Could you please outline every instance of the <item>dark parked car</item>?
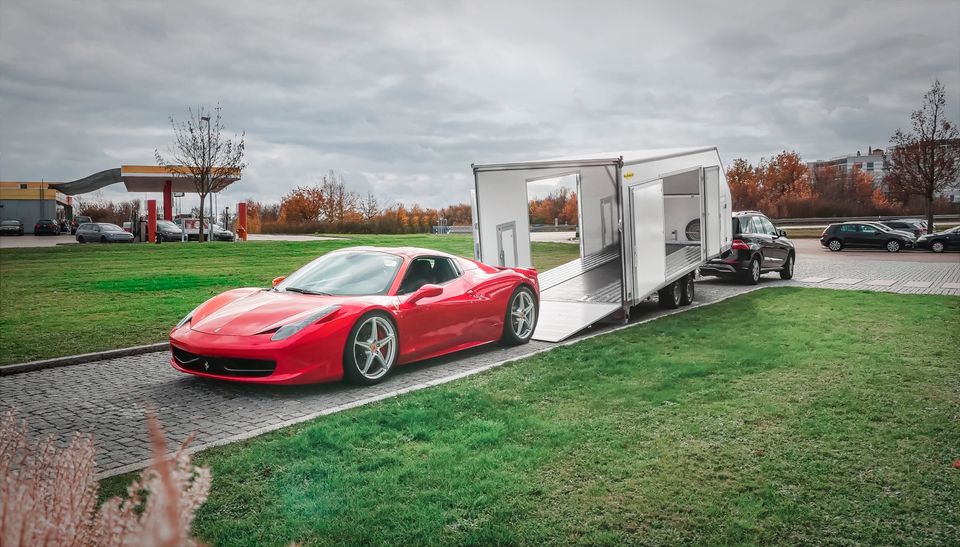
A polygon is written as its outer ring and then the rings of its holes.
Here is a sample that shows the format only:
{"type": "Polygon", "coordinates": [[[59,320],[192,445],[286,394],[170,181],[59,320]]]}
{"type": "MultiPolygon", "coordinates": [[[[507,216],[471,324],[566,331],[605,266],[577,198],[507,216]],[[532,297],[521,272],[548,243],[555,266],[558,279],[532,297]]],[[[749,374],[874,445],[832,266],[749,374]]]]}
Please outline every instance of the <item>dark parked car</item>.
{"type": "Polygon", "coordinates": [[[915,246],[916,238],[912,233],[895,230],[877,222],[850,221],[850,222],[837,223],[829,225],[821,235],[820,241],[823,246],[835,252],[847,247],[854,248],[872,248],[885,249],[890,252],[898,252],[904,248],[911,248],[915,246]]]}
{"type": "Polygon", "coordinates": [[[86,223],[92,223],[93,221],[90,216],[81,215],[79,216],[74,216],[70,223],[70,229],[71,235],[75,234],[79,226],[86,223]]]}
{"type": "Polygon", "coordinates": [[[23,223],[18,220],[5,220],[0,223],[0,235],[13,235],[20,236],[24,235],[23,223]]]}
{"type": "Polygon", "coordinates": [[[917,221],[911,220],[892,220],[890,221],[882,221],[879,223],[894,230],[903,231],[913,234],[917,239],[927,232],[926,228],[917,221]]]}
{"type": "Polygon", "coordinates": [[[949,250],[960,250],[960,226],[959,226],[937,233],[921,236],[917,241],[917,247],[929,249],[933,252],[940,253],[949,250]]]}
{"type": "Polygon", "coordinates": [[[44,234],[51,235],[59,235],[60,231],[59,223],[51,219],[40,219],[35,223],[34,230],[34,235],[40,235],[44,234]]]}
{"type": "Polygon", "coordinates": [[[212,228],[213,238],[216,241],[235,241],[236,236],[233,232],[222,227],[216,224],[212,224],[212,228]]]}
{"type": "Polygon", "coordinates": [[[106,223],[86,223],[81,225],[77,228],[76,235],[77,241],[81,243],[94,242],[108,243],[111,242],[124,242],[128,243],[132,242],[134,238],[133,234],[125,231],[120,227],[114,224],[106,223]]]}
{"type": "Polygon", "coordinates": [[[183,232],[180,227],[171,221],[163,220],[157,220],[157,233],[162,241],[183,241],[183,232]]]}
{"type": "Polygon", "coordinates": [[[700,268],[700,275],[739,278],[748,284],[756,284],[763,273],[778,271],[782,279],[788,280],[793,277],[796,255],[794,244],[786,236],[784,231],[776,229],[770,219],[760,212],[753,211],[733,212],[732,229],[733,237],[731,249],[722,253],[720,257],[712,259],[700,268]]]}

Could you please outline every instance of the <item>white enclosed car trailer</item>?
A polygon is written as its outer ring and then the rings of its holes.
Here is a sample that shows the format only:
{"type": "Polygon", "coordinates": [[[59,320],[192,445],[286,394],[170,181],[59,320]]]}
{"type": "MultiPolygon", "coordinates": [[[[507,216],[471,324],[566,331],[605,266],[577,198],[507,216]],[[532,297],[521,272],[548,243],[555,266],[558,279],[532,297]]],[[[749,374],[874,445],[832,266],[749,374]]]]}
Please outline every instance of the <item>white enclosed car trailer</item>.
{"type": "Polygon", "coordinates": [[[541,294],[540,315],[533,339],[559,342],[594,323],[614,315],[628,321],[630,308],[695,271],[706,261],[731,248],[731,198],[716,147],[647,150],[518,163],[474,164],[473,218],[475,258],[491,265],[533,267],[530,239],[528,183],[552,179],[576,180],[580,258],[540,274],[541,294]]]}

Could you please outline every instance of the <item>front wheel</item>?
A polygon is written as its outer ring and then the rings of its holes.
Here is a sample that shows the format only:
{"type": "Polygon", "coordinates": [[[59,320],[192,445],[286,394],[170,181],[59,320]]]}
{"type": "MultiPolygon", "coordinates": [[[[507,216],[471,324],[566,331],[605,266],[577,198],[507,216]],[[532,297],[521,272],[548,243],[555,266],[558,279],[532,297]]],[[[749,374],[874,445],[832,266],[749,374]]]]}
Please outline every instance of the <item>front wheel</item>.
{"type": "Polygon", "coordinates": [[[398,354],[398,336],[392,319],[385,312],[371,312],[361,317],[354,326],[348,337],[343,359],[344,375],[351,382],[366,385],[372,385],[380,382],[391,370],[396,362],[398,354]]]}
{"type": "Polygon", "coordinates": [[[520,286],[511,295],[506,313],[501,343],[508,346],[520,345],[529,342],[535,330],[538,314],[536,299],[532,290],[525,286],[520,286]]]}
{"type": "Polygon", "coordinates": [[[940,253],[944,252],[945,248],[945,244],[940,241],[936,241],[931,244],[930,248],[932,252],[936,253],[940,253]]]}
{"type": "Polygon", "coordinates": [[[842,241],[835,239],[828,241],[828,247],[830,251],[837,252],[842,250],[843,246],[842,241]]]}
{"type": "Polygon", "coordinates": [[[891,240],[886,243],[886,249],[888,252],[895,253],[901,251],[901,243],[897,240],[891,240]]]}
{"type": "Polygon", "coordinates": [[[680,303],[684,306],[692,305],[695,295],[695,273],[690,273],[682,279],[682,291],[680,303]]]}
{"type": "Polygon", "coordinates": [[[792,254],[788,256],[787,261],[783,268],[780,271],[780,275],[781,279],[785,280],[789,280],[793,278],[794,272],[794,267],[795,259],[792,254]]]}
{"type": "Polygon", "coordinates": [[[86,241],[84,237],[82,236],[78,236],[77,238],[78,242],[82,244],[86,243],[86,241]]]}

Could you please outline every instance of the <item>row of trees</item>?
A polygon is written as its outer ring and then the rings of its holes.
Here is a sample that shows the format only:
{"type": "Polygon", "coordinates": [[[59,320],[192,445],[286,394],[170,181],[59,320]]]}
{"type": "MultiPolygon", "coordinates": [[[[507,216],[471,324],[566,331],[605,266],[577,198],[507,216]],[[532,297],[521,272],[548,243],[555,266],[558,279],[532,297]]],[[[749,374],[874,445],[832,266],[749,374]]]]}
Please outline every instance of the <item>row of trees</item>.
{"type": "Polygon", "coordinates": [[[574,225],[578,224],[578,206],[576,193],[562,186],[549,194],[546,198],[529,200],[530,223],[535,224],[554,224],[554,223],[574,225]]]}

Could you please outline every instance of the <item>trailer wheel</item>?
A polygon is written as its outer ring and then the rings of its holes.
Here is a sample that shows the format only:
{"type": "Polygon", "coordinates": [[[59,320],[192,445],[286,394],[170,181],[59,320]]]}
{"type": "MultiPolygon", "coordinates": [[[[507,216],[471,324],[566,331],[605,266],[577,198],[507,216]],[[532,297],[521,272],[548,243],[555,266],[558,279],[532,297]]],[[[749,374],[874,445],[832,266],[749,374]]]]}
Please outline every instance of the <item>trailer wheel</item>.
{"type": "Polygon", "coordinates": [[[658,303],[660,308],[667,309],[676,309],[680,305],[682,296],[682,288],[680,280],[678,280],[671,283],[658,291],[658,303]]]}
{"type": "Polygon", "coordinates": [[[681,305],[688,306],[693,302],[695,295],[695,287],[694,274],[692,273],[685,276],[682,280],[682,292],[680,301],[681,305]]]}

